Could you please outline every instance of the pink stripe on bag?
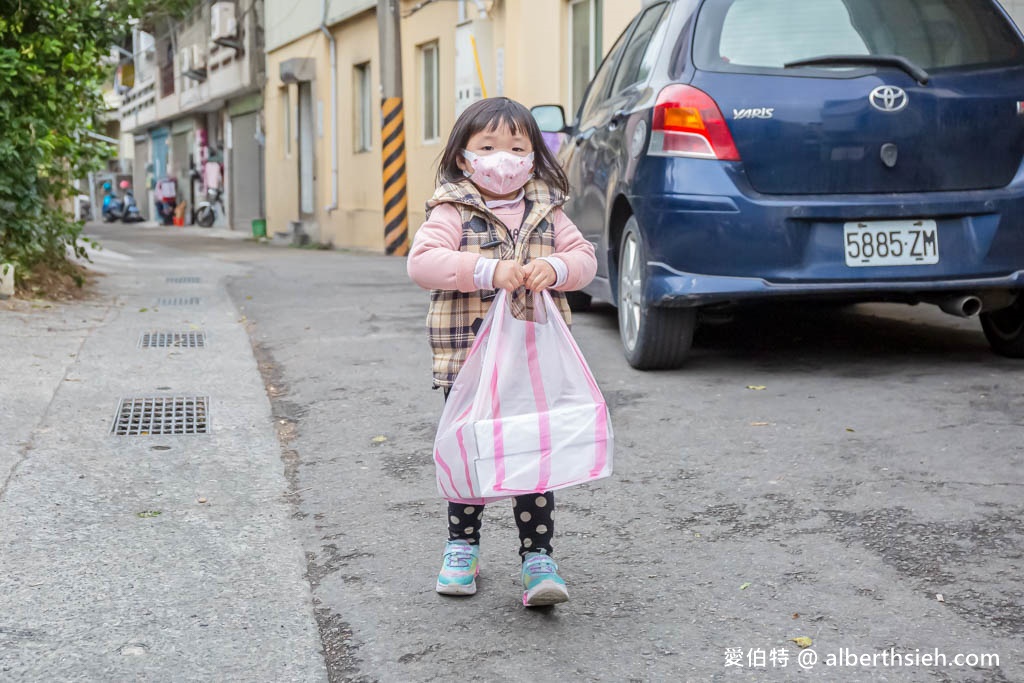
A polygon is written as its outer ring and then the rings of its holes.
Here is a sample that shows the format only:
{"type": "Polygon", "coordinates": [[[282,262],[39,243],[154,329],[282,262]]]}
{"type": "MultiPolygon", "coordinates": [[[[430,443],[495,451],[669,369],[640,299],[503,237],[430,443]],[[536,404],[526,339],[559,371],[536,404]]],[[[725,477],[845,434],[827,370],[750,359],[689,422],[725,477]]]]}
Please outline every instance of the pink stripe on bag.
{"type": "MultiPolygon", "coordinates": [[[[501,486],[505,476],[504,449],[504,442],[500,417],[501,403],[498,388],[498,369],[495,365],[491,374],[490,382],[492,427],[493,431],[493,443],[495,467],[495,480],[494,490],[502,490],[501,486]]],[[[495,343],[495,356],[500,358],[504,345],[502,330],[502,317],[497,315],[497,324],[496,329],[492,329],[495,343]]],[[[493,312],[495,306],[507,306],[507,294],[506,290],[500,290],[489,313],[493,312]]],[[[508,312],[508,308],[500,310],[508,312]]],[[[492,328],[496,327],[492,320],[492,328]]]]}
{"type": "Polygon", "coordinates": [[[594,401],[598,403],[597,410],[595,434],[596,442],[595,462],[591,473],[591,477],[597,477],[607,464],[607,438],[608,434],[607,409],[603,396],[591,372],[587,363],[560,313],[555,308],[554,303],[550,296],[545,292],[545,304],[549,312],[557,314],[557,321],[571,347],[585,370],[585,375],[594,401]]]}
{"type": "Polygon", "coordinates": [[[551,442],[550,421],[545,391],[538,355],[538,350],[536,340],[536,323],[528,321],[526,329],[526,343],[528,368],[538,414],[540,448],[541,450],[539,481],[537,487],[537,491],[545,491],[549,483],[551,474],[551,442]]]}
{"type": "Polygon", "coordinates": [[[443,498],[447,499],[451,498],[451,495],[445,487],[442,481],[438,478],[438,484],[443,496],[443,498]]]}
{"type": "Polygon", "coordinates": [[[477,332],[474,341],[466,355],[467,358],[476,351],[478,346],[480,346],[487,337],[493,324],[493,319],[491,319],[486,326],[482,326],[477,332]]]}
{"type": "Polygon", "coordinates": [[[594,478],[598,477],[605,467],[607,460],[607,409],[605,404],[601,401],[596,408],[597,412],[596,429],[595,429],[597,441],[595,445],[596,452],[594,466],[589,475],[594,478]]]}
{"type": "MultiPolygon", "coordinates": [[[[458,492],[458,488],[455,483],[453,477],[451,470],[441,456],[439,450],[435,449],[435,461],[447,475],[454,491],[458,492]]],[[[444,489],[443,484],[439,478],[438,483],[441,484],[443,490],[444,489]]]]}
{"type": "MultiPolygon", "coordinates": [[[[456,438],[459,446],[460,456],[463,462],[465,475],[471,497],[476,495],[473,487],[468,460],[469,458],[464,441],[463,431],[466,425],[463,425],[456,430],[456,438]]],[[[468,413],[469,409],[465,412],[468,413]]]]}
{"type": "Polygon", "coordinates": [[[500,415],[500,399],[498,391],[498,377],[497,366],[493,370],[490,384],[492,408],[493,443],[495,466],[495,490],[503,490],[502,486],[505,476],[504,449],[502,426],[500,415]]]}

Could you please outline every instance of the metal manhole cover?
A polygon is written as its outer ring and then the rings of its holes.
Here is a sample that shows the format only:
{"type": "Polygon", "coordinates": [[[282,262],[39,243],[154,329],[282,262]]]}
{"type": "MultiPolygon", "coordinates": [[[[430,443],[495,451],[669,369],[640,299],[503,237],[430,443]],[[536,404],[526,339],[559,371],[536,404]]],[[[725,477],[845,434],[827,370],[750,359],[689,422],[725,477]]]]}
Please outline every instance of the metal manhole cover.
{"type": "Polygon", "coordinates": [[[201,278],[197,276],[180,276],[176,277],[167,277],[166,282],[170,284],[197,284],[201,282],[201,278]]]}
{"type": "Polygon", "coordinates": [[[121,436],[208,434],[208,397],[154,397],[152,398],[121,398],[111,430],[111,434],[121,436]]]}
{"type": "Polygon", "coordinates": [[[139,342],[139,348],[206,348],[206,332],[146,332],[141,335],[139,342]]]}
{"type": "Polygon", "coordinates": [[[163,306],[167,307],[182,306],[199,306],[202,300],[198,297],[168,297],[168,298],[159,298],[156,305],[158,307],[163,306]]]}

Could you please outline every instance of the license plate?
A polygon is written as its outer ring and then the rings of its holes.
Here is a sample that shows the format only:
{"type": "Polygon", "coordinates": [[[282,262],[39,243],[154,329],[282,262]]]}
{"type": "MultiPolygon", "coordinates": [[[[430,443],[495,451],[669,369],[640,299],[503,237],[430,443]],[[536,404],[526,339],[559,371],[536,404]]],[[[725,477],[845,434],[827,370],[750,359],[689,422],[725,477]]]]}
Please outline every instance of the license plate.
{"type": "Polygon", "coordinates": [[[926,265],[939,263],[939,251],[937,227],[935,220],[917,220],[913,221],[890,221],[850,222],[844,224],[845,263],[848,267],[926,265]]]}

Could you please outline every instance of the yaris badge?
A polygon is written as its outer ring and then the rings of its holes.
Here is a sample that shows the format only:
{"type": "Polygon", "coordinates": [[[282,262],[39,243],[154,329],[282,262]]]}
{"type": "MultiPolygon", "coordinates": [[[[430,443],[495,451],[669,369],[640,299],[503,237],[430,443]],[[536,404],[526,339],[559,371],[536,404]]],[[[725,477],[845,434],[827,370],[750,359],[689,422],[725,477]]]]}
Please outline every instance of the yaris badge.
{"type": "Polygon", "coordinates": [[[906,107],[908,103],[908,97],[905,91],[899,87],[891,86],[879,86],[871,92],[869,98],[872,105],[877,109],[884,112],[892,113],[900,111],[906,107]]]}

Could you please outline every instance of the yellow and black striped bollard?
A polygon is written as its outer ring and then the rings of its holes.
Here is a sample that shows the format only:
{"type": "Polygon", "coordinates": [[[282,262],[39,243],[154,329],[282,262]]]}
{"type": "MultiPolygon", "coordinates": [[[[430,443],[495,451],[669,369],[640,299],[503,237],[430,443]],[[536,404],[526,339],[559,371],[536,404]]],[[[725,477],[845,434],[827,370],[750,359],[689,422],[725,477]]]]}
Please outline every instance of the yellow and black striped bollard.
{"type": "Polygon", "coordinates": [[[385,239],[385,250],[388,255],[405,255],[408,251],[407,181],[403,105],[402,97],[383,98],[382,105],[382,113],[383,203],[385,239]]]}

